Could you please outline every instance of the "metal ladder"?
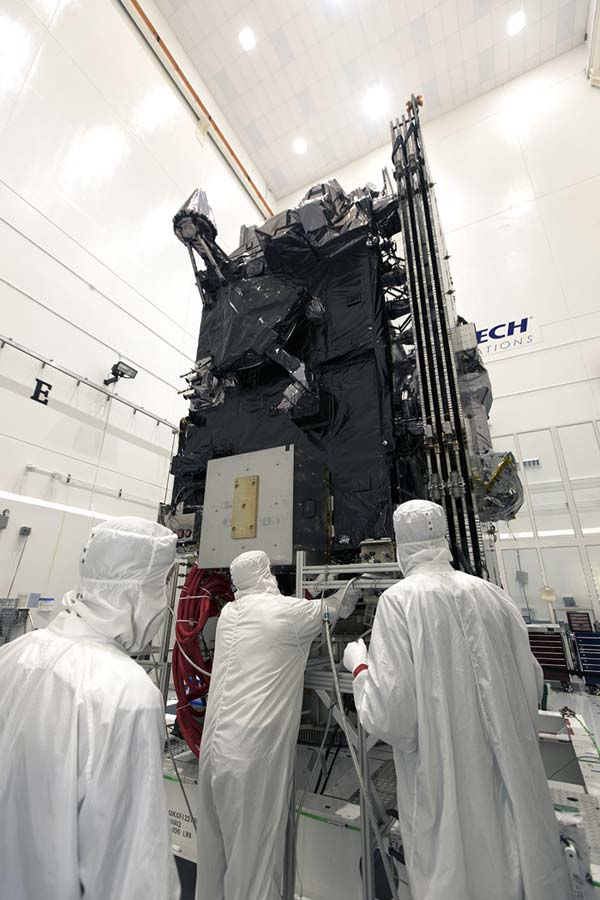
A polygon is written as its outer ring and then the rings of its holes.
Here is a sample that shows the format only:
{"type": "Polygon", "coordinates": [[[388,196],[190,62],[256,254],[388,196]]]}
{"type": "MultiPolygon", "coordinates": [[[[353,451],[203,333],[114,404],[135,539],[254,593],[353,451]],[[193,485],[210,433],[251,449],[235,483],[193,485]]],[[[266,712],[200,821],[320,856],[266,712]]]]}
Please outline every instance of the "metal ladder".
{"type": "MultiPolygon", "coordinates": [[[[305,590],[315,586],[315,578],[319,575],[337,575],[342,581],[355,577],[357,586],[381,592],[398,581],[400,570],[397,562],[306,565],[306,553],[299,550],[296,554],[296,596],[303,597],[305,590]]],[[[379,740],[367,734],[358,721],[356,729],[349,725],[353,743],[357,751],[360,769],[379,823],[383,826],[389,818],[374,786],[370,771],[369,752],[379,740]]],[[[375,900],[375,874],[373,865],[375,841],[367,810],[366,798],[360,795],[362,878],[362,900],[375,900]]],[[[296,873],[295,836],[296,808],[294,786],[292,782],[289,815],[286,829],[283,884],[283,900],[294,900],[296,873]]],[[[305,671],[304,687],[313,690],[325,706],[332,709],[333,718],[340,724],[341,713],[336,704],[331,671],[328,663],[322,668],[305,671]]],[[[341,694],[353,694],[351,673],[339,673],[341,694]]]]}

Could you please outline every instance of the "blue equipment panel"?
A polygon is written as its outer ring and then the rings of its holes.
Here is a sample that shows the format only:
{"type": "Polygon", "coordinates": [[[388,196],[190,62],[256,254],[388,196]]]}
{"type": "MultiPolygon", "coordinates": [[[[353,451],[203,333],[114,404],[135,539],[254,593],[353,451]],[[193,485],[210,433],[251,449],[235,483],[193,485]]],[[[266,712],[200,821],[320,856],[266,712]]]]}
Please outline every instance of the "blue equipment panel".
{"type": "Polygon", "coordinates": [[[575,634],[575,640],[582,673],[585,680],[588,685],[593,685],[600,684],[600,634],[579,632],[575,634]]]}

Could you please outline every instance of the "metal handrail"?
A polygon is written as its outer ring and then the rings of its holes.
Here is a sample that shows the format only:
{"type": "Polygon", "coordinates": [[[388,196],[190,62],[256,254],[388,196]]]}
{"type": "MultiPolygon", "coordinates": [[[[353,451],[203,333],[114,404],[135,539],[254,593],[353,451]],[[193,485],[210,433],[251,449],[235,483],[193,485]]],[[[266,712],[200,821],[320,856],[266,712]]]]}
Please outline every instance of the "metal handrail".
{"type": "Polygon", "coordinates": [[[5,346],[9,346],[42,363],[42,367],[49,367],[75,380],[78,385],[82,383],[91,388],[103,394],[109,399],[115,400],[133,409],[134,413],[139,412],[155,421],[168,427],[176,435],[180,429],[175,424],[116,394],[105,387],[92,381],[86,377],[82,376],[46,357],[18,343],[11,338],[0,335],[0,351],[5,346]]]}

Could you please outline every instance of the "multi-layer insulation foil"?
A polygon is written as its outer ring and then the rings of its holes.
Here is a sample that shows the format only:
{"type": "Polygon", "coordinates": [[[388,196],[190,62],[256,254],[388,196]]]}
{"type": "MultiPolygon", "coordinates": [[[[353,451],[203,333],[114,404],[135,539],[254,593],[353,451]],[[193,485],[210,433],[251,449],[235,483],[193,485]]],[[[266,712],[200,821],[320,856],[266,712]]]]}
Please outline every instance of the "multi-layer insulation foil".
{"type": "MultiPolygon", "coordinates": [[[[296,208],[279,213],[257,228],[242,228],[240,248],[228,256],[218,247],[216,226],[203,191],[195,191],[174,218],[175,233],[188,248],[203,306],[196,365],[187,375],[190,410],[181,427],[179,450],[172,463],[175,482],[172,506],[180,511],[196,511],[201,518],[208,460],[290,444],[312,460],[315,473],[327,484],[331,497],[329,545],[332,551],[356,551],[363,540],[391,537],[393,504],[428,492],[414,343],[404,266],[394,238],[400,230],[397,196],[389,190],[380,192],[367,188],[346,195],[336,180],[313,187],[296,208]]],[[[472,398],[473,436],[485,432],[491,393],[477,353],[465,374],[464,391],[472,398]]]]}

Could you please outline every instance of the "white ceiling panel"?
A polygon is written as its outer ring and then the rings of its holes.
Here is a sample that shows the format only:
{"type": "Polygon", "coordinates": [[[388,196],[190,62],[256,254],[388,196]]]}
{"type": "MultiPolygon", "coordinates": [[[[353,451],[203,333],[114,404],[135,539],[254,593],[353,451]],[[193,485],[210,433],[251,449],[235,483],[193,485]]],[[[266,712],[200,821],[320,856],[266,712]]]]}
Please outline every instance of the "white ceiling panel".
{"type": "Polygon", "coordinates": [[[388,139],[389,117],[401,114],[410,92],[424,94],[424,119],[436,117],[583,42],[589,0],[352,0],[157,0],[160,7],[208,87],[234,127],[237,136],[277,198],[378,147],[388,139]],[[390,101],[379,113],[363,107],[366,93],[379,87],[390,101]],[[508,18],[521,10],[525,13],[525,29],[510,38],[507,32],[508,18]],[[257,37],[254,49],[243,51],[237,35],[249,27],[257,37]],[[291,144],[301,136],[309,145],[305,155],[296,155],[291,144]]]}

